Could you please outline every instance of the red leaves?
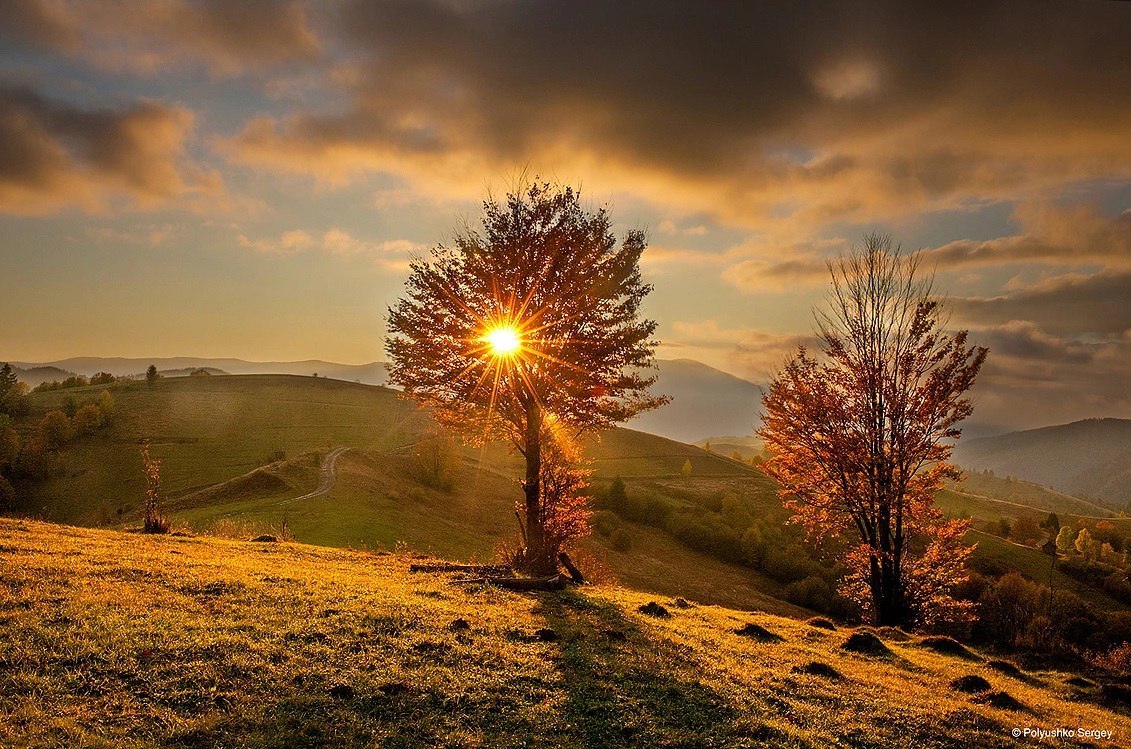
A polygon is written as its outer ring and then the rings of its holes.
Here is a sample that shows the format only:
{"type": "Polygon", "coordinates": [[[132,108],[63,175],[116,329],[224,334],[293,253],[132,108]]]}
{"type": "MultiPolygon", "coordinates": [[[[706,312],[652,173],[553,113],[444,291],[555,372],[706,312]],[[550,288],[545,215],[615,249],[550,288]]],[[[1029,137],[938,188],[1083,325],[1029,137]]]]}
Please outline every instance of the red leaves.
{"type": "Polygon", "coordinates": [[[964,562],[970,550],[960,542],[965,532],[957,521],[944,521],[932,502],[944,480],[956,474],[948,462],[958,425],[973,409],[966,395],[986,357],[986,348],[966,347],[967,333],[946,334],[939,303],[930,297],[932,283],[916,280],[917,259],[891,250],[889,240],[868,236],[865,248],[834,266],[830,310],[819,317],[823,356],[819,362],[802,348],[771,383],[763,399],[765,414],[760,434],[772,456],[762,467],[781,484],[781,494],[795,518],[815,539],[849,530],[862,542],[845,560],[851,570],[845,585],[884,620],[892,614],[878,609],[895,606],[895,618],[915,616],[924,621],[936,616],[947,591],[964,577],[964,562]]]}

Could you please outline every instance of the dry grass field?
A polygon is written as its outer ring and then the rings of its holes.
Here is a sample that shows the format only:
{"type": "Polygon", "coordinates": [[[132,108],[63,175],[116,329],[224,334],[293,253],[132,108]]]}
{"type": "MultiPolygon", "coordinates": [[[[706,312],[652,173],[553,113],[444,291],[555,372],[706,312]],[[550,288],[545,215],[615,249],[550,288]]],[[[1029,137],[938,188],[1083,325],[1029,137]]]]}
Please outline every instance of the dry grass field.
{"type": "Polygon", "coordinates": [[[937,652],[897,630],[878,633],[888,653],[864,656],[841,648],[854,630],[822,628],[801,620],[691,603],[617,587],[593,586],[559,593],[521,594],[455,585],[442,575],[410,572],[411,555],[186,536],[154,537],[17,520],[0,520],[0,743],[14,747],[665,746],[706,747],[1063,746],[1060,740],[1013,739],[1013,728],[1112,730],[1114,739],[1074,738],[1071,746],[1127,746],[1131,717],[1100,705],[1096,687],[1070,685],[1071,674],[1045,670],[1005,676],[976,653],[964,658],[937,652]],[[961,676],[982,676],[990,688],[966,693],[951,684],[961,676]],[[653,601],[663,608],[656,617],[639,610],[653,601]]]}

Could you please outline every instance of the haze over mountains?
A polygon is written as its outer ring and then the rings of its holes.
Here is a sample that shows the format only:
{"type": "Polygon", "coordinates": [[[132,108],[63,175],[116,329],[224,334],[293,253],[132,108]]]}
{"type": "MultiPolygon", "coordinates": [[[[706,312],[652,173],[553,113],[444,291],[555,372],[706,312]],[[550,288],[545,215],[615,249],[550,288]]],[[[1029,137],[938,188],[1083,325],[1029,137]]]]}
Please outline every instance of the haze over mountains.
{"type": "Polygon", "coordinates": [[[1131,419],[1088,419],[1067,424],[1017,432],[960,443],[954,454],[955,462],[971,470],[992,470],[996,474],[1014,476],[1045,485],[1061,491],[1124,505],[1131,502],[1131,419]]]}

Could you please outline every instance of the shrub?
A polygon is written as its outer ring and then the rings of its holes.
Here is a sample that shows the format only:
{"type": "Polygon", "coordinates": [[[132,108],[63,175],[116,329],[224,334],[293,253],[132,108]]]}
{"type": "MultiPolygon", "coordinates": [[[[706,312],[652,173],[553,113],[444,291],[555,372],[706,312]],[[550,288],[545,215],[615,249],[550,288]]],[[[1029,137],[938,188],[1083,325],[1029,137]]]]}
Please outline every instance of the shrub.
{"type": "Polygon", "coordinates": [[[810,575],[802,580],[791,583],[784,588],[784,596],[786,600],[812,610],[825,612],[830,608],[833,595],[832,589],[828,582],[822,578],[814,575],[810,575]]]}
{"type": "Polygon", "coordinates": [[[1103,653],[1093,654],[1089,659],[1092,665],[1118,675],[1131,675],[1131,642],[1124,642],[1103,653]]]}
{"type": "Polygon", "coordinates": [[[92,433],[102,427],[104,423],[104,418],[102,410],[97,406],[93,404],[86,404],[77,411],[74,416],[73,422],[75,430],[79,435],[87,435],[92,433]]]}
{"type": "Polygon", "coordinates": [[[39,426],[39,433],[43,438],[48,449],[56,449],[73,439],[75,435],[73,425],[64,412],[59,410],[54,410],[46,414],[39,426]]]}
{"type": "Polygon", "coordinates": [[[620,521],[619,517],[613,512],[608,510],[600,510],[593,513],[591,520],[592,527],[600,535],[608,537],[619,527],[620,521]]]}
{"type": "Polygon", "coordinates": [[[632,545],[632,536],[625,528],[619,528],[611,534],[611,539],[612,547],[619,552],[626,552],[630,550],[632,545]]]}

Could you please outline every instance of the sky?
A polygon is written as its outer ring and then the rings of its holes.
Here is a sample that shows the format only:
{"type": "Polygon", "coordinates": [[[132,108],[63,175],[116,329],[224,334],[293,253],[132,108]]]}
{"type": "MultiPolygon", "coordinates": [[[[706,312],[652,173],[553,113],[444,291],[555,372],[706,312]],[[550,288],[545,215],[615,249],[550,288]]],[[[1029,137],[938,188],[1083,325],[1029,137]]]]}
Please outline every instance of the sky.
{"type": "Polygon", "coordinates": [[[384,313],[402,289],[409,260],[476,221],[486,194],[501,195],[525,174],[579,186],[589,206],[608,206],[620,232],[642,227],[650,240],[642,261],[663,358],[690,358],[765,383],[796,346],[812,340],[813,312],[828,288],[827,260],[848,252],[868,232],[886,232],[906,250],[919,250],[949,305],[952,324],[992,351],[975,392],[977,421],[986,427],[1017,428],[1131,413],[1131,2],[950,2],[927,8],[904,2],[691,3],[415,0],[350,2],[17,0],[0,6],[0,360],[47,361],[73,356],[230,356],[253,360],[323,359],[355,364],[383,359],[384,313]]]}

